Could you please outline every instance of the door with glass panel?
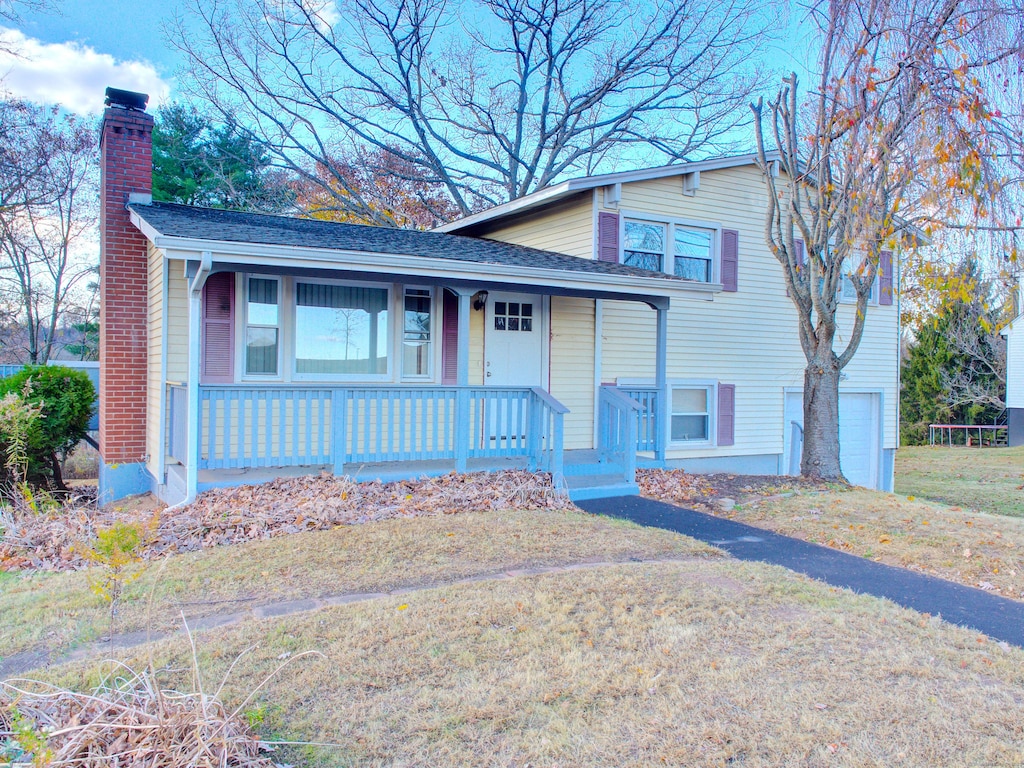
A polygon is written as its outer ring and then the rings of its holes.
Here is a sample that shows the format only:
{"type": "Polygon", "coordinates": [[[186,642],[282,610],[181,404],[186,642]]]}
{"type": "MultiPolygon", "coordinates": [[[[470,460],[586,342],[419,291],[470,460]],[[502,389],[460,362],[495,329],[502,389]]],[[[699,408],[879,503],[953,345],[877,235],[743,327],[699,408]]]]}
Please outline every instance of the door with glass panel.
{"type": "MultiPolygon", "coordinates": [[[[543,297],[537,295],[499,292],[490,292],[485,310],[485,386],[524,387],[543,386],[543,297]]],[[[495,395],[485,401],[484,423],[487,437],[493,442],[524,440],[527,425],[526,400],[495,395]]]]}

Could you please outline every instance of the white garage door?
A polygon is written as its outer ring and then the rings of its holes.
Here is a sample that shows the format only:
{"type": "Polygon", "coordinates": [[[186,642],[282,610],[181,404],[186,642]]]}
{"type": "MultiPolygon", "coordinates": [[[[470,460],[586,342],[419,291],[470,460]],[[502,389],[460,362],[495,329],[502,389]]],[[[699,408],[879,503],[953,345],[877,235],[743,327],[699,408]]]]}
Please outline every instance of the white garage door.
{"type": "MultiPolygon", "coordinates": [[[[879,395],[874,393],[840,393],[840,463],[844,475],[851,484],[878,488],[879,473],[878,468],[880,452],[879,407],[879,395]]],[[[793,431],[792,422],[802,425],[802,392],[787,392],[785,407],[785,466],[792,475],[799,472],[801,446],[798,430],[793,431]]]]}

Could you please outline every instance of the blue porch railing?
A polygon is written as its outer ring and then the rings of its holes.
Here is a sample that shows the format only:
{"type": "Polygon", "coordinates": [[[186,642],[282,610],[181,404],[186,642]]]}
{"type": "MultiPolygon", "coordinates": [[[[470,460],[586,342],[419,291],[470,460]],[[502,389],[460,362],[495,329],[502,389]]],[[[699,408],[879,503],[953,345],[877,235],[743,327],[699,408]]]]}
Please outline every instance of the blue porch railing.
{"type": "MultiPolygon", "coordinates": [[[[563,419],[567,409],[540,388],[381,386],[344,387],[287,385],[201,385],[199,392],[199,469],[332,465],[339,474],[345,464],[429,460],[454,460],[457,469],[465,470],[468,458],[526,457],[531,468],[543,468],[558,476],[562,473],[563,419]]],[[[168,453],[183,465],[186,461],[187,388],[171,384],[168,453]]]]}
{"type": "Polygon", "coordinates": [[[604,385],[598,389],[598,449],[601,460],[622,467],[625,481],[633,484],[636,474],[636,457],[638,437],[638,414],[642,408],[641,404],[614,386],[604,385]]]}
{"type": "Polygon", "coordinates": [[[636,402],[640,406],[636,412],[637,437],[636,446],[636,451],[655,451],[658,444],[658,433],[661,428],[661,421],[658,405],[659,398],[657,389],[652,387],[618,387],[617,391],[636,402]]]}

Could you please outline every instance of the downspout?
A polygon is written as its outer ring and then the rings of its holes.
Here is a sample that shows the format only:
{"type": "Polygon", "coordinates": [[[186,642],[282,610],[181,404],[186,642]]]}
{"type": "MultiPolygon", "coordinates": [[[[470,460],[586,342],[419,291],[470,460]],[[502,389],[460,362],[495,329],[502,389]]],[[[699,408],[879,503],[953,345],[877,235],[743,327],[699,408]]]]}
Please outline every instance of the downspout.
{"type": "Polygon", "coordinates": [[[187,390],[188,394],[187,429],[186,497],[183,503],[191,503],[197,496],[198,476],[199,442],[201,438],[199,431],[199,410],[200,406],[199,391],[201,340],[202,291],[206,281],[212,270],[212,254],[208,250],[201,253],[199,268],[189,285],[189,346],[187,390]]]}

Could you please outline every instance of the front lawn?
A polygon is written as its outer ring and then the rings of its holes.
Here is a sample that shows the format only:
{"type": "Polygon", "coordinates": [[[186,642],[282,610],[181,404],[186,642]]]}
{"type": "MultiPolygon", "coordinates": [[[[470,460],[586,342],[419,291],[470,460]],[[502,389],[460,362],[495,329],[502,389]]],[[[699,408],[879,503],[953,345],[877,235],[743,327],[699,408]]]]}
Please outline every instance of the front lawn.
{"type": "Polygon", "coordinates": [[[916,446],[900,448],[896,455],[896,492],[902,495],[925,498],[978,511],[1024,518],[1024,447],[1012,448],[981,448],[916,446]]]}
{"type": "MultiPolygon", "coordinates": [[[[399,588],[443,583],[511,568],[666,557],[721,557],[721,552],[695,541],[666,532],[575,512],[506,511],[385,520],[367,524],[338,526],[334,530],[300,534],[170,556],[147,564],[138,580],[129,585],[119,610],[114,631],[169,631],[179,626],[182,612],[193,621],[214,614],[229,613],[272,602],[355,593],[387,592],[399,588]]],[[[109,632],[108,605],[89,588],[100,572],[94,569],[64,573],[0,573],[0,658],[43,645],[61,651],[109,632]]]]}
{"type": "MultiPolygon", "coordinates": [[[[827,587],[777,567],[718,559],[658,564],[636,564],[483,583],[469,583],[213,631],[199,636],[199,660],[207,690],[214,691],[238,655],[251,648],[232,671],[223,695],[234,706],[270,675],[270,681],[244,709],[265,735],[340,745],[288,749],[274,756],[284,763],[338,766],[768,766],[791,765],[1010,766],[1024,762],[1024,652],[879,600],[827,587]],[[275,677],[273,670],[306,649],[324,654],[300,658],[275,677]]],[[[191,655],[184,637],[137,651],[131,663],[175,669],[163,678],[180,690],[191,686],[191,655]]],[[[97,667],[51,669],[45,676],[79,688],[96,679],[97,667]]]]}

